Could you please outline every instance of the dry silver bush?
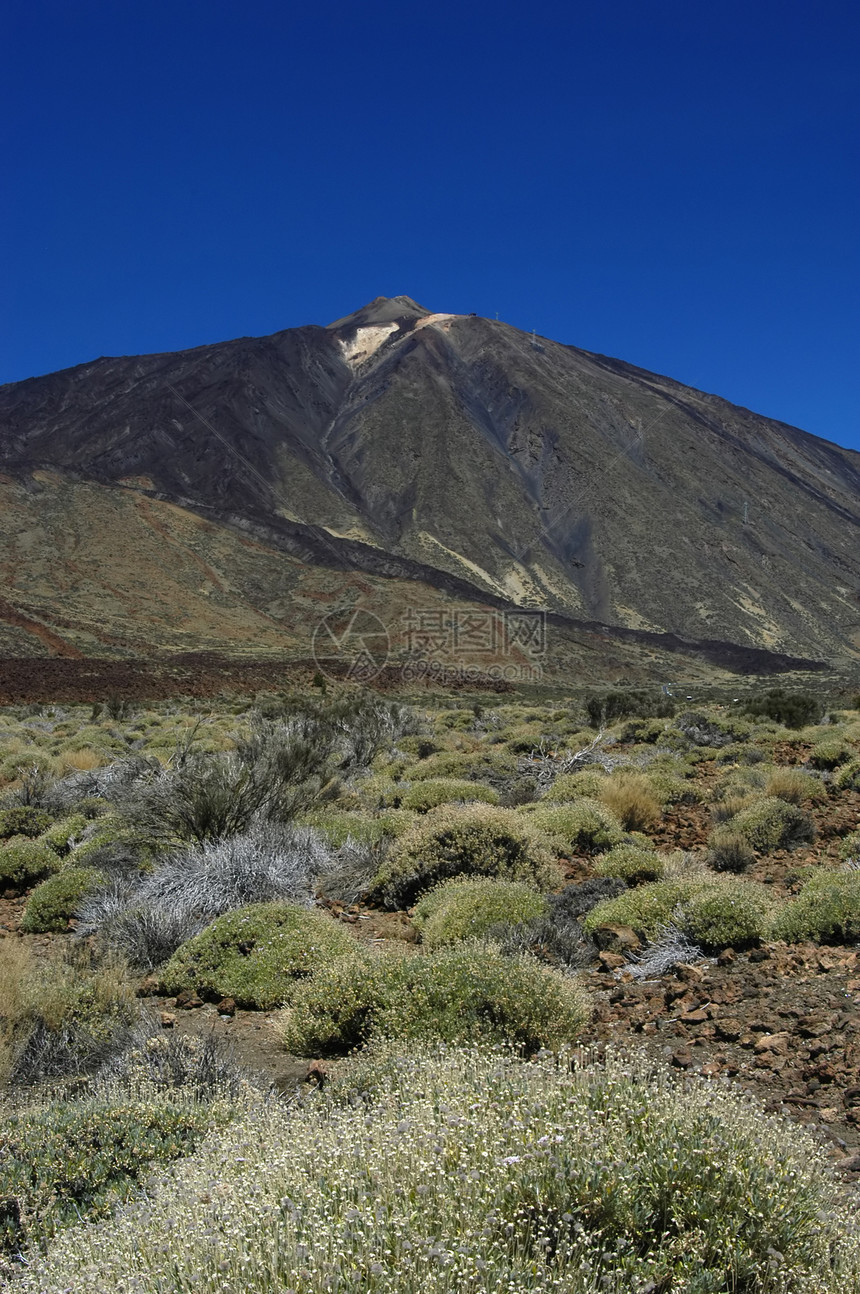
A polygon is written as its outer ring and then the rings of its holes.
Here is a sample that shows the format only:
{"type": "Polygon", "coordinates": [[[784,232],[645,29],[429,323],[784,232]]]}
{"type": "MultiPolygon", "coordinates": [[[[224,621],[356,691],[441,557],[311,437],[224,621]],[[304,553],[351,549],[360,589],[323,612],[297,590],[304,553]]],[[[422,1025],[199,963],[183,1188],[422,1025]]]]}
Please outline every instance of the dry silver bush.
{"type": "Polygon", "coordinates": [[[350,836],[331,854],[328,864],[319,874],[318,891],[323,897],[349,905],[357,902],[367,894],[372,880],[384,862],[389,846],[388,840],[370,841],[357,840],[350,836]]]}
{"type": "Polygon", "coordinates": [[[629,969],[634,978],[639,979],[659,978],[677,965],[694,963],[702,960],[704,956],[702,949],[694,943],[676,925],[670,924],[662,928],[655,940],[638,953],[632,954],[629,969]]]}
{"type": "Polygon", "coordinates": [[[171,855],[151,873],[141,878],[114,878],[110,884],[86,900],[78,912],[78,935],[96,934],[137,966],[151,968],[166,960],[182,944],[222,913],[252,903],[284,900],[308,906],[312,905],[316,878],[329,866],[330,852],[318,834],[310,828],[257,823],[247,833],[203,844],[171,855]]]}

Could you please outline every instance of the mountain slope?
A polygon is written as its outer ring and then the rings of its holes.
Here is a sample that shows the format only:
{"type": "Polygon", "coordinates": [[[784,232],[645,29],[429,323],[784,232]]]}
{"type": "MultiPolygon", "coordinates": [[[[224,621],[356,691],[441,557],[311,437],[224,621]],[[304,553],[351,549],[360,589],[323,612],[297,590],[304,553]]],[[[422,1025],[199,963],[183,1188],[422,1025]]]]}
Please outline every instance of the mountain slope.
{"type": "MultiPolygon", "coordinates": [[[[312,326],[165,355],[106,359],[0,388],[0,500],[4,508],[4,599],[11,608],[55,624],[65,602],[71,629],[80,635],[88,604],[94,629],[106,622],[92,591],[74,596],[68,533],[94,527],[80,580],[110,585],[121,547],[110,536],[145,532],[142,588],[129,584],[108,617],[121,645],[301,650],[306,645],[316,592],[327,606],[341,574],[364,578],[394,605],[393,584],[418,585],[424,596],[548,608],[562,619],[844,662],[860,656],[860,455],[643,370],[480,318],[430,313],[407,297],[380,299],[326,328],[312,326]],[[186,531],[222,556],[176,559],[186,531]],[[169,549],[163,580],[155,572],[169,549]]],[[[36,640],[7,617],[7,648],[27,642],[36,640]]],[[[98,633],[75,650],[95,651],[98,633]]]]}

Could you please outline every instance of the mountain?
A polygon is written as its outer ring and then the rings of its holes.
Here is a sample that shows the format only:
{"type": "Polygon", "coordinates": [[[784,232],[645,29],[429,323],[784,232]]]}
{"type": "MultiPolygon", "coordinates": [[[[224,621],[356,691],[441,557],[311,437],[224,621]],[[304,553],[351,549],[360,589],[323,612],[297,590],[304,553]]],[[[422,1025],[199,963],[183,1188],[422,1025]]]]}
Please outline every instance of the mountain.
{"type": "Polygon", "coordinates": [[[842,668],[860,659],[860,454],[634,366],[478,317],[430,312],[408,297],[381,298],[326,327],[309,326],[167,354],[102,359],[0,388],[0,505],[3,511],[0,655],[139,656],[165,651],[311,655],[321,618],[362,608],[381,622],[395,656],[412,651],[396,624],[448,625],[446,650],[450,652],[451,608],[480,608],[498,618],[521,609],[546,609],[558,667],[661,672],[678,653],[730,669],[781,669],[816,661],[842,668]]]}

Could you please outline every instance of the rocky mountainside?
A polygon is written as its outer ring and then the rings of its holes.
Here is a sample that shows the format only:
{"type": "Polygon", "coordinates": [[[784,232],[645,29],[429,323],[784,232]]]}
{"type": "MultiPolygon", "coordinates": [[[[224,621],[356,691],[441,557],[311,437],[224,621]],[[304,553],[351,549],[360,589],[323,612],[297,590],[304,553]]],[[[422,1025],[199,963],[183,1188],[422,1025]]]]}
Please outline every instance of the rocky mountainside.
{"type": "Polygon", "coordinates": [[[168,354],[104,359],[0,388],[0,501],[3,511],[0,653],[110,655],[160,650],[310,653],[315,625],[326,612],[368,606],[388,629],[411,606],[438,616],[449,606],[545,608],[575,657],[610,642],[620,668],[689,648],[732,667],[730,644],[764,668],[767,653],[843,665],[860,659],[860,455],[636,367],[473,316],[431,313],[407,297],[381,298],[327,327],[310,326],[168,354]]]}

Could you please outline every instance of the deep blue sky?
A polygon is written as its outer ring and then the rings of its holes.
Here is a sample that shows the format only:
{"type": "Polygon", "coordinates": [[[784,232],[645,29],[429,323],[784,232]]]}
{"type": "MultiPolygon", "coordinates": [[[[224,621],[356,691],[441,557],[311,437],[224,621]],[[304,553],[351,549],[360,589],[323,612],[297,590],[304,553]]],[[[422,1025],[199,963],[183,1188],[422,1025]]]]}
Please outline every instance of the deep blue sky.
{"type": "Polygon", "coordinates": [[[376,296],[406,293],[434,310],[473,311],[662,372],[847,445],[859,447],[860,159],[858,112],[859,18],[854,2],[775,0],[588,3],[433,0],[429,3],[237,0],[7,0],[0,82],[4,145],[2,382],[108,355],[166,350],[336,318],[376,296]]]}

